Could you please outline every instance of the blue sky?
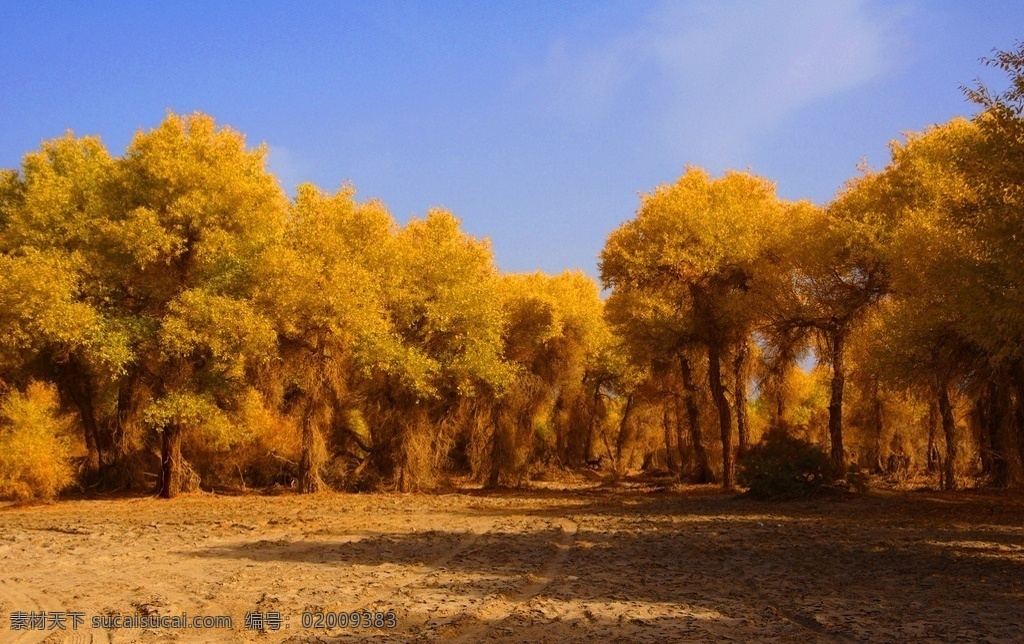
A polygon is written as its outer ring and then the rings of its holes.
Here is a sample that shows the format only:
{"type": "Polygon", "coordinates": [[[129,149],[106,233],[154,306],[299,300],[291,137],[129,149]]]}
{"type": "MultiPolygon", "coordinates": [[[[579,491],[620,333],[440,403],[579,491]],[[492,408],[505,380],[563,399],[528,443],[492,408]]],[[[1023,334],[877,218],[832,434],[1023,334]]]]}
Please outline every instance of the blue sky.
{"type": "Polygon", "coordinates": [[[1024,37],[1024,3],[991,1],[579,2],[504,0],[413,2],[148,2],[43,3],[0,1],[0,167],[16,167],[25,153],[69,129],[80,135],[99,135],[114,154],[120,154],[136,129],[155,127],[168,111],[203,111],[270,148],[270,166],[289,192],[302,180],[333,190],[349,180],[362,198],[380,197],[400,222],[438,205],[456,212],[468,233],[491,238],[499,268],[512,271],[583,269],[596,276],[596,258],[608,233],[635,213],[639,194],[676,179],[689,163],[717,172],[745,168],[776,181],[782,197],[827,202],[863,159],[876,168],[885,164],[890,139],[973,111],[958,88],[979,77],[1000,88],[1003,78],[977,62],[994,48],[1008,49],[1024,37]]]}

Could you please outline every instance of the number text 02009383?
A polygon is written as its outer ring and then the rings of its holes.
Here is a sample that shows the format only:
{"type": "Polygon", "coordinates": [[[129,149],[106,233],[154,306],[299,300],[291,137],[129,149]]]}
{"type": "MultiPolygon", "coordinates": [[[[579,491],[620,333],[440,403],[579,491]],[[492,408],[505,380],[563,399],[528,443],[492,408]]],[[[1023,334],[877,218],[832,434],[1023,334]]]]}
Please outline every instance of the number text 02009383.
{"type": "Polygon", "coordinates": [[[379,611],[323,612],[303,612],[301,620],[302,627],[308,629],[363,628],[395,628],[397,624],[397,616],[395,612],[390,610],[385,612],[379,611]]]}

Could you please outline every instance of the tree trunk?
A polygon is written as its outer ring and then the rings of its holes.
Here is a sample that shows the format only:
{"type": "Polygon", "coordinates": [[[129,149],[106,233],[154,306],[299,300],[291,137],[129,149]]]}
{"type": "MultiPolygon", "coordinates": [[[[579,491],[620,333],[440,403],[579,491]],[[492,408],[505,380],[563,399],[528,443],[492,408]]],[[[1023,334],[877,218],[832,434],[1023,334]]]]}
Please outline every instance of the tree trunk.
{"type": "Polygon", "coordinates": [[[325,486],[321,473],[325,455],[324,441],[321,432],[321,427],[326,426],[330,418],[330,411],[321,399],[324,392],[305,395],[303,414],[301,418],[302,429],[301,440],[301,453],[299,463],[299,480],[300,490],[303,494],[321,492],[325,486]]]}
{"type": "Polygon", "coordinates": [[[501,464],[504,460],[504,424],[505,420],[502,406],[507,403],[500,401],[495,403],[495,408],[492,414],[492,426],[490,452],[490,459],[487,481],[487,488],[492,489],[497,488],[500,482],[501,468],[501,464]]]}
{"type": "Polygon", "coordinates": [[[776,427],[785,428],[786,424],[785,417],[787,410],[786,385],[786,377],[794,362],[795,347],[796,341],[791,333],[783,333],[777,340],[779,344],[776,354],[770,365],[770,373],[774,388],[775,406],[773,423],[776,427]]]}
{"type": "Polygon", "coordinates": [[[1024,476],[1018,447],[1017,434],[1009,389],[1004,383],[992,381],[990,385],[990,407],[989,419],[993,436],[994,465],[993,469],[995,486],[1003,487],[1014,487],[1020,485],[1024,476]]]}
{"type": "Polygon", "coordinates": [[[749,348],[745,337],[737,345],[734,361],[734,377],[735,387],[734,404],[736,413],[738,436],[738,455],[742,457],[749,445],[749,432],[747,418],[747,382],[748,378],[747,367],[749,348]]]}
{"type": "Polygon", "coordinates": [[[621,466],[622,453],[626,443],[629,439],[629,422],[633,410],[634,398],[632,394],[626,396],[626,403],[620,420],[619,431],[616,440],[615,459],[617,468],[621,466]]]}
{"type": "Polygon", "coordinates": [[[953,490],[957,489],[956,465],[958,450],[954,415],[948,392],[948,385],[944,382],[939,390],[938,403],[946,445],[946,458],[943,473],[943,479],[941,487],[948,490],[953,490]]]}
{"type": "Polygon", "coordinates": [[[302,449],[299,464],[300,489],[302,493],[314,493],[322,491],[324,487],[324,482],[321,475],[321,460],[320,456],[322,439],[319,430],[310,423],[304,421],[302,433],[302,449]]]}
{"type": "Polygon", "coordinates": [[[1015,428],[1014,434],[1018,449],[1017,457],[1017,462],[1024,464],[1024,371],[1019,364],[1012,379],[1013,381],[1013,386],[1016,396],[1013,405],[1014,410],[1015,428]]]}
{"type": "Polygon", "coordinates": [[[785,422],[786,404],[785,379],[788,368],[788,362],[784,362],[777,367],[776,382],[777,391],[776,392],[776,423],[781,428],[785,422]]]}
{"type": "Polygon", "coordinates": [[[974,402],[973,417],[979,446],[981,465],[981,474],[990,478],[994,477],[996,468],[994,456],[995,451],[994,432],[991,425],[989,396],[986,389],[974,402]]]}
{"type": "Polygon", "coordinates": [[[168,499],[176,497],[185,490],[184,473],[184,465],[181,452],[181,427],[176,424],[168,424],[163,430],[161,463],[160,496],[168,499]]]}
{"type": "Polygon", "coordinates": [[[70,400],[78,412],[82,424],[87,451],[86,470],[91,477],[97,474],[104,460],[103,447],[100,440],[93,399],[94,395],[92,384],[84,367],[75,356],[71,355],[63,362],[53,362],[58,387],[65,399],[70,400]]]}
{"type": "Polygon", "coordinates": [[[700,418],[700,412],[697,399],[698,392],[697,387],[693,380],[692,368],[688,359],[680,354],[679,359],[683,386],[685,394],[684,398],[690,433],[690,441],[694,452],[696,463],[696,469],[694,473],[694,482],[699,484],[708,483],[713,483],[715,479],[703,440],[700,418]]]}
{"type": "Polygon", "coordinates": [[[103,464],[103,478],[106,484],[115,488],[127,490],[136,489],[141,486],[145,489],[145,484],[141,483],[140,470],[142,466],[138,460],[131,458],[136,447],[133,435],[145,386],[136,369],[131,369],[118,381],[116,412],[106,425],[103,432],[110,447],[107,456],[107,462],[103,464]]]}
{"type": "Polygon", "coordinates": [[[734,481],[733,463],[732,427],[730,407],[729,402],[726,396],[721,374],[721,345],[716,342],[710,342],[707,347],[709,362],[708,376],[712,397],[718,410],[723,456],[723,489],[728,490],[733,489],[734,481]]]}
{"type": "Polygon", "coordinates": [[[555,432],[555,450],[556,456],[561,466],[564,467],[568,464],[569,451],[568,436],[566,429],[567,424],[565,421],[568,412],[565,408],[565,399],[563,393],[560,391],[552,410],[552,426],[555,432]]]}
{"type": "Polygon", "coordinates": [[[599,425],[602,416],[601,412],[602,408],[601,399],[601,384],[599,381],[595,386],[591,409],[590,418],[585,443],[584,454],[584,458],[588,463],[593,457],[594,447],[594,437],[599,425]]]}
{"type": "Polygon", "coordinates": [[[827,341],[833,373],[831,384],[828,427],[831,445],[831,459],[833,467],[837,475],[842,476],[846,471],[846,461],[843,443],[842,410],[845,381],[845,330],[833,330],[828,333],[827,341]]]}
{"type": "Polygon", "coordinates": [[[930,401],[927,423],[927,430],[928,434],[927,443],[927,472],[931,474],[935,473],[938,468],[938,463],[936,441],[937,429],[940,413],[936,401],[930,401]]]}
{"type": "Polygon", "coordinates": [[[398,472],[398,487],[400,492],[412,492],[432,485],[435,474],[436,455],[434,452],[436,445],[432,435],[432,428],[437,427],[438,420],[434,410],[425,401],[408,408],[400,422],[401,428],[398,444],[399,467],[398,472]]]}
{"type": "Polygon", "coordinates": [[[568,464],[574,468],[580,468],[586,465],[587,434],[591,424],[587,402],[587,397],[584,392],[577,389],[572,392],[572,396],[568,408],[568,444],[568,464]]]}
{"type": "Polygon", "coordinates": [[[677,394],[672,396],[674,427],[674,436],[676,447],[676,453],[678,461],[680,465],[680,472],[681,476],[685,476],[692,477],[693,471],[693,454],[692,450],[687,450],[683,426],[683,406],[681,396],[677,394]]]}
{"type": "Polygon", "coordinates": [[[665,444],[665,449],[666,465],[669,471],[676,475],[680,475],[680,464],[676,458],[677,450],[673,449],[672,440],[672,427],[671,416],[672,412],[670,403],[670,399],[666,398],[663,404],[663,432],[665,444]]]}
{"type": "Polygon", "coordinates": [[[872,465],[876,473],[882,473],[887,470],[883,456],[883,438],[884,432],[883,411],[883,407],[879,390],[878,377],[872,378],[871,397],[871,420],[873,436],[872,459],[872,465]]]}
{"type": "Polygon", "coordinates": [[[486,484],[488,488],[498,488],[503,474],[514,474],[517,467],[515,455],[517,445],[519,441],[518,436],[531,429],[529,425],[534,405],[530,392],[519,382],[516,393],[494,403],[491,419],[492,429],[490,451],[490,462],[486,484]]]}

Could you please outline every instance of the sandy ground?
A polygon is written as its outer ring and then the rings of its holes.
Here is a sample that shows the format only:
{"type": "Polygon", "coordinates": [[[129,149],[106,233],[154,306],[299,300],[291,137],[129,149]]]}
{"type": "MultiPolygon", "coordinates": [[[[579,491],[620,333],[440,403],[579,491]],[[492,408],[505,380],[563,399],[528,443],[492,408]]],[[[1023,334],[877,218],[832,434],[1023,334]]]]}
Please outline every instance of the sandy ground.
{"type": "Polygon", "coordinates": [[[583,488],[495,494],[470,493],[442,495],[190,496],[172,501],[147,498],[63,501],[49,506],[0,508],[0,642],[146,642],[189,641],[292,642],[367,639],[400,642],[437,641],[636,642],[735,640],[805,641],[1024,640],[1024,496],[981,493],[921,493],[877,494],[848,500],[760,503],[717,494],[711,487],[656,492],[634,489],[583,488]],[[231,615],[233,629],[89,628],[94,615],[194,616],[231,615]],[[396,625],[382,628],[303,628],[303,615],[394,611],[396,625]],[[11,630],[12,612],[83,612],[85,623],[76,630],[11,630]],[[281,630],[246,630],[246,612],[281,613],[281,630]]]}

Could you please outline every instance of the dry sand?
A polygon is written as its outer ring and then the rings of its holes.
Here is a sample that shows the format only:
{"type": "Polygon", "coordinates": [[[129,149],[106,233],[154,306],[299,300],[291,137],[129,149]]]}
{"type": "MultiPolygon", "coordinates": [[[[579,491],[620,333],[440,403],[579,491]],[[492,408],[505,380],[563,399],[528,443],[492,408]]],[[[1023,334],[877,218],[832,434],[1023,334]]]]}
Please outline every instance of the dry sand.
{"type": "Polygon", "coordinates": [[[63,501],[49,506],[0,508],[0,641],[216,642],[406,641],[656,642],[726,640],[823,641],[1024,640],[1024,499],[1020,495],[911,493],[878,494],[842,501],[760,503],[717,494],[711,487],[669,491],[580,487],[494,494],[474,492],[442,495],[189,496],[171,501],[149,498],[63,501]],[[233,629],[89,629],[94,615],[231,615],[233,629]],[[395,611],[394,628],[302,628],[302,613],[395,611]],[[84,612],[86,623],[77,630],[11,630],[12,612],[84,612]],[[281,613],[281,630],[246,630],[246,612],[281,613]]]}

